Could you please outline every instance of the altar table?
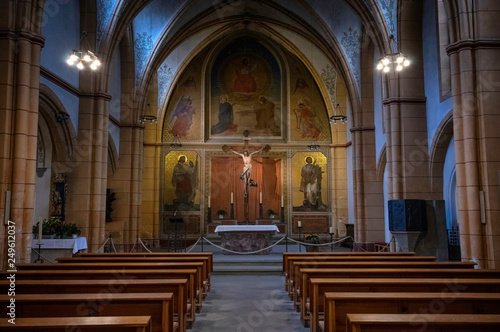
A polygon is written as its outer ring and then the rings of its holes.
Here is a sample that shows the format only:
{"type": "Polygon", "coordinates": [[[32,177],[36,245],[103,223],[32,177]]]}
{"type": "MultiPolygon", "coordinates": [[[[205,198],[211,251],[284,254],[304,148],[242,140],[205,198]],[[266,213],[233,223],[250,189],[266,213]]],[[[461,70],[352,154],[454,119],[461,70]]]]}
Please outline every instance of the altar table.
{"type": "MultiPolygon", "coordinates": [[[[214,232],[220,234],[222,242],[222,248],[238,252],[254,252],[268,247],[272,245],[272,236],[279,231],[276,225],[218,225],[214,232]]],[[[258,252],[254,254],[270,254],[273,248],[270,248],[265,250],[258,252]]],[[[223,254],[235,254],[225,250],[223,254]]]]}
{"type": "MultiPolygon", "coordinates": [[[[41,254],[47,258],[51,260],[61,257],[71,257],[75,254],[82,250],[87,250],[87,244],[86,237],[78,237],[75,239],[41,239],[41,254]]],[[[32,248],[38,251],[38,239],[33,239],[32,248]]],[[[32,262],[36,259],[38,255],[32,251],[32,262]]]]}

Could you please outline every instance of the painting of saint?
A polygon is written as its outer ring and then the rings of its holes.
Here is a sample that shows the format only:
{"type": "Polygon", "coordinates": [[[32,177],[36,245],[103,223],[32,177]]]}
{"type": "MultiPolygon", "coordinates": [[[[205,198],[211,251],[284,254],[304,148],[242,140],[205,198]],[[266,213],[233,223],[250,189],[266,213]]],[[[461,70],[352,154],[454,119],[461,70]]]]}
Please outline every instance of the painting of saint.
{"type": "Polygon", "coordinates": [[[191,127],[193,120],[193,116],[195,112],[194,108],[192,105],[192,99],[188,97],[182,97],[178,102],[174,109],[170,115],[169,122],[173,123],[170,132],[173,136],[177,136],[179,138],[183,138],[187,136],[190,132],[191,127]]]}
{"type": "Polygon", "coordinates": [[[255,128],[259,130],[263,130],[267,133],[272,134],[279,133],[279,129],[275,123],[275,104],[269,100],[266,96],[260,96],[257,104],[255,105],[254,110],[257,124],[255,128]]]}
{"type": "Polygon", "coordinates": [[[185,156],[181,155],[178,161],[173,170],[172,180],[172,184],[175,189],[176,200],[174,200],[174,204],[178,206],[181,205],[192,205],[194,200],[195,190],[197,183],[198,158],[196,158],[196,165],[191,160],[187,165],[185,156]]]}
{"type": "Polygon", "coordinates": [[[293,211],[327,211],[328,207],[323,202],[326,198],[327,194],[326,167],[326,156],[320,152],[307,153],[305,152],[300,152],[295,154],[292,159],[293,171],[299,181],[292,185],[293,195],[293,211]]]}
{"type": "Polygon", "coordinates": [[[165,156],[164,163],[165,168],[163,193],[164,211],[198,211],[200,199],[199,194],[200,164],[198,154],[194,151],[172,151],[165,156]]]}
{"type": "Polygon", "coordinates": [[[218,119],[218,123],[211,127],[211,134],[218,134],[223,133],[227,131],[234,131],[237,129],[237,125],[234,124],[233,104],[229,103],[227,95],[221,95],[219,101],[220,101],[219,108],[218,119]]]}
{"type": "Polygon", "coordinates": [[[316,113],[311,107],[309,102],[305,99],[300,99],[298,102],[298,108],[294,109],[294,111],[296,118],[296,127],[300,133],[302,138],[311,138],[317,140],[321,133],[316,124],[316,113]]]}

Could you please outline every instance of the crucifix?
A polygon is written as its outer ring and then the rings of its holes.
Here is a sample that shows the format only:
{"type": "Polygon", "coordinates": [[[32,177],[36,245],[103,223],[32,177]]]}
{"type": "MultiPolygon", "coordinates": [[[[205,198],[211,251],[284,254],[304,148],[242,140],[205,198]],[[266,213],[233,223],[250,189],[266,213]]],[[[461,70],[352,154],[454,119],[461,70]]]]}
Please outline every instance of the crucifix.
{"type": "Polygon", "coordinates": [[[243,151],[239,152],[234,150],[225,144],[222,148],[224,152],[230,151],[242,157],[243,161],[243,171],[240,176],[240,180],[244,181],[244,221],[247,225],[249,222],[249,204],[248,199],[249,195],[249,187],[258,187],[257,183],[251,178],[252,168],[252,156],[261,151],[268,151],[272,148],[268,145],[263,146],[260,148],[252,152],[249,151],[250,132],[247,130],[243,131],[244,139],[243,137],[244,142],[243,151]]]}

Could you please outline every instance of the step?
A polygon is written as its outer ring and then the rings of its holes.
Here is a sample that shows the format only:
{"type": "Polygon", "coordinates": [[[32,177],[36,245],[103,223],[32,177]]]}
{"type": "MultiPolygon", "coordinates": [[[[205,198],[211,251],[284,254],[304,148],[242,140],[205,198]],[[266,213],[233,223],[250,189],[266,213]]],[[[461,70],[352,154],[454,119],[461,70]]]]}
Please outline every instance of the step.
{"type": "Polygon", "coordinates": [[[282,270],[282,266],[271,266],[237,265],[214,265],[213,274],[216,275],[246,275],[250,274],[261,275],[281,275],[283,271],[282,270]]]}

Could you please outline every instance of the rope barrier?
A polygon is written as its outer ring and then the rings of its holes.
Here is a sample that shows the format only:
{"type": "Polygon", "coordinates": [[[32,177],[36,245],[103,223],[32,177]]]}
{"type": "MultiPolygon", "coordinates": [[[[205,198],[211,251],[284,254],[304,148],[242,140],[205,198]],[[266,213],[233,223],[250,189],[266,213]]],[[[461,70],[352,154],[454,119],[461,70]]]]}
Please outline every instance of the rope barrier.
{"type": "Polygon", "coordinates": [[[38,255],[43,258],[47,261],[54,264],[57,263],[53,261],[44,256],[33,248],[32,247],[32,251],[33,251],[38,255]]]}
{"type": "Polygon", "coordinates": [[[191,248],[188,250],[187,251],[188,253],[191,252],[202,238],[201,236],[196,242],[196,243],[190,246],[191,248]]]}
{"type": "Polygon", "coordinates": [[[111,236],[110,238],[112,246],[113,249],[116,254],[117,252],[117,251],[115,247],[114,242],[111,236]]]}
{"type": "Polygon", "coordinates": [[[334,244],[342,242],[349,238],[350,238],[350,236],[346,236],[346,237],[333,242],[320,244],[316,244],[304,242],[301,242],[288,237],[288,239],[299,244],[301,244],[307,246],[315,246],[319,247],[324,246],[330,246],[334,244]]]}
{"type": "Polygon", "coordinates": [[[203,239],[207,241],[210,244],[224,251],[225,251],[236,254],[246,255],[258,253],[269,249],[275,246],[285,239],[286,237],[287,236],[283,237],[275,243],[270,246],[267,247],[256,251],[250,252],[239,252],[230,250],[216,245],[207,239],[203,237],[203,239]]]}
{"type": "Polygon", "coordinates": [[[135,248],[136,244],[135,242],[134,245],[130,251],[129,253],[132,253],[135,248]]]}
{"type": "Polygon", "coordinates": [[[151,253],[153,252],[149,250],[145,245],[141,239],[142,238],[138,238],[142,246],[150,253],[151,253]]]}
{"type": "Polygon", "coordinates": [[[97,252],[99,253],[101,250],[102,249],[103,249],[105,245],[106,245],[110,238],[108,237],[106,241],[104,243],[98,250],[97,252]]]}

